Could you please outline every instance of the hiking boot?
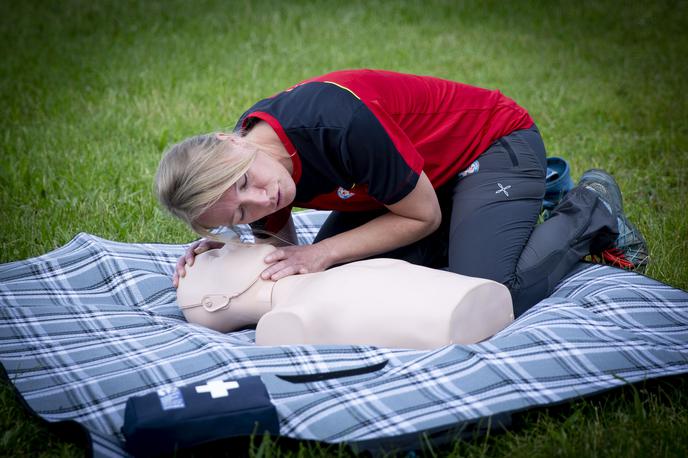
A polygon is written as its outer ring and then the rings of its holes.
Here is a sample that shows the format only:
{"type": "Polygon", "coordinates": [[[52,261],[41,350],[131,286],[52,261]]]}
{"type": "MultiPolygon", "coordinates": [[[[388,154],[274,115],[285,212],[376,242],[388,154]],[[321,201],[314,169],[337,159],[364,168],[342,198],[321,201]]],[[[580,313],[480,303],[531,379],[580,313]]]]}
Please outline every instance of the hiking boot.
{"type": "Polygon", "coordinates": [[[591,254],[592,261],[643,273],[649,262],[649,253],[645,239],[635,225],[629,221],[623,211],[623,203],[620,188],[612,176],[600,169],[590,169],[583,174],[578,184],[597,193],[599,198],[612,213],[616,215],[619,234],[612,246],[599,253],[591,254]]]}
{"type": "Polygon", "coordinates": [[[599,169],[590,169],[583,173],[578,183],[579,186],[583,186],[596,192],[601,199],[612,211],[618,215],[623,214],[623,203],[621,191],[618,185],[612,176],[603,170],[599,169]]]}

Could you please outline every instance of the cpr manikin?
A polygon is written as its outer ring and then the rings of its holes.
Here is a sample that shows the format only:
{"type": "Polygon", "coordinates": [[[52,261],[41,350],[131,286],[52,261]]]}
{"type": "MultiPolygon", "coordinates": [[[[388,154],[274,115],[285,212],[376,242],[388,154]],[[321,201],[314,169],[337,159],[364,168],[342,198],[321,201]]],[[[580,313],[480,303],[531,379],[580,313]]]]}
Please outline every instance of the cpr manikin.
{"type": "Polygon", "coordinates": [[[186,268],[186,276],[180,279],[177,291],[178,302],[187,320],[221,332],[226,332],[257,323],[255,341],[259,345],[314,344],[352,344],[402,348],[428,349],[450,344],[465,344],[478,342],[491,336],[514,320],[510,294],[505,286],[494,281],[470,277],[414,265],[403,261],[384,258],[349,263],[323,272],[289,276],[276,281],[260,279],[260,273],[267,267],[263,260],[275,247],[265,244],[227,244],[222,248],[207,251],[196,256],[193,266],[186,268]]]}

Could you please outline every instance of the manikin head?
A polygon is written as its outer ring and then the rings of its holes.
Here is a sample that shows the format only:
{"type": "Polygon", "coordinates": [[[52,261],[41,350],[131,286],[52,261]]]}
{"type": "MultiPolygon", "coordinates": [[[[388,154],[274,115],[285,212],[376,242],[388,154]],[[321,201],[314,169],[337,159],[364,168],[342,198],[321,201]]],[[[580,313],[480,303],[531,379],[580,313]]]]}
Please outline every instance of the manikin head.
{"type": "Polygon", "coordinates": [[[196,256],[193,265],[186,267],[186,275],[180,278],[177,290],[177,301],[187,321],[221,332],[228,332],[249,325],[256,324],[261,317],[271,309],[270,299],[274,282],[269,280],[263,280],[259,274],[269,266],[262,260],[276,248],[267,244],[251,244],[227,243],[223,248],[206,251],[196,256]]]}

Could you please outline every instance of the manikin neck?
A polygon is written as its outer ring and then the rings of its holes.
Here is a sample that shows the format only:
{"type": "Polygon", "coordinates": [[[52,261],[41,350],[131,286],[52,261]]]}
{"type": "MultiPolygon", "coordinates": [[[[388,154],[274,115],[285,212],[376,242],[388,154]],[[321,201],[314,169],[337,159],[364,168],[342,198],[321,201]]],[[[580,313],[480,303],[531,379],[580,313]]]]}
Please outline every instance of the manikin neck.
{"type": "Polygon", "coordinates": [[[247,290],[231,302],[230,309],[235,316],[243,316],[253,324],[257,324],[261,317],[273,309],[272,298],[273,292],[276,282],[260,278],[247,290]]]}

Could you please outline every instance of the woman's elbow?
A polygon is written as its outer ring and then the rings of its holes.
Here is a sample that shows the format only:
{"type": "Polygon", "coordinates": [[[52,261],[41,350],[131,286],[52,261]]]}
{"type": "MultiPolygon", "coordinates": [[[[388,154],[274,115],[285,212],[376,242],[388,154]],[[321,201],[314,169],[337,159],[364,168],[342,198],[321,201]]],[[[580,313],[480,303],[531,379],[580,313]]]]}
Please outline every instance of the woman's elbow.
{"type": "Polygon", "coordinates": [[[428,215],[427,222],[427,228],[428,234],[435,232],[440,226],[442,221],[442,211],[438,208],[433,211],[428,215]]]}
{"type": "Polygon", "coordinates": [[[433,232],[437,230],[440,226],[442,222],[442,213],[443,212],[439,211],[435,214],[435,217],[433,221],[433,232]]]}

